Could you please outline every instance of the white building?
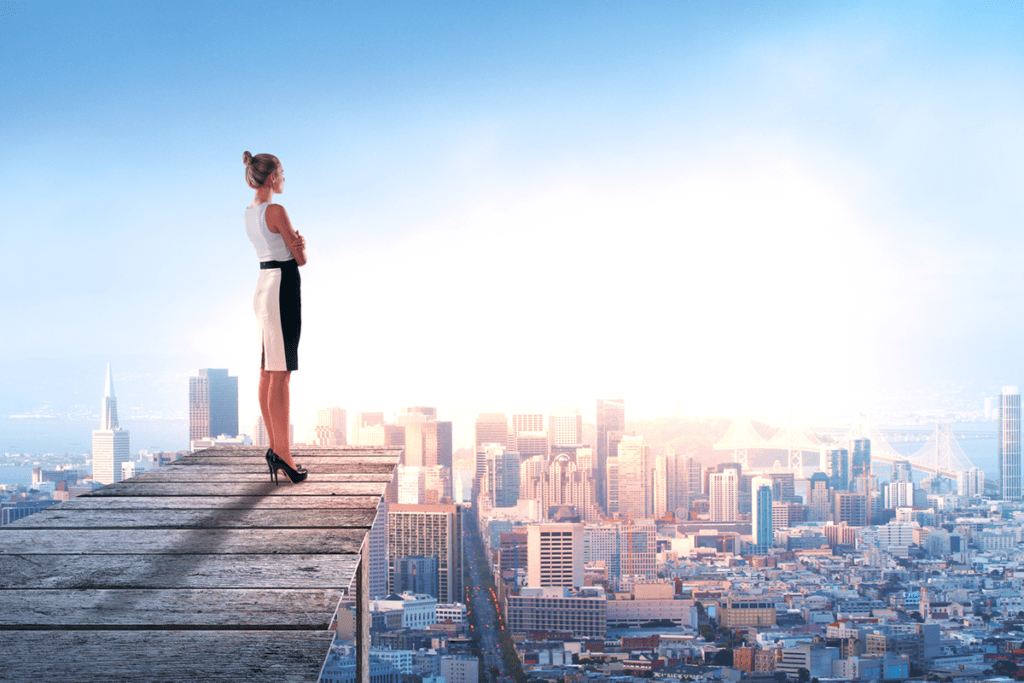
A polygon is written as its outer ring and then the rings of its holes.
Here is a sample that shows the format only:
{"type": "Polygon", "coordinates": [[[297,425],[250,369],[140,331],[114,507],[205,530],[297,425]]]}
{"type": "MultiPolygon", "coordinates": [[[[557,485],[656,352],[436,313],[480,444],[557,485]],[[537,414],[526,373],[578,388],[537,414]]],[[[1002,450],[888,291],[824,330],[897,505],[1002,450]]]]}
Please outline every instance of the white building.
{"type": "Polygon", "coordinates": [[[478,679],[478,661],[476,657],[461,655],[441,657],[441,674],[447,683],[477,683],[478,679]]]}
{"type": "Polygon", "coordinates": [[[104,395],[101,407],[100,429],[92,431],[92,456],[93,480],[103,484],[112,484],[123,480],[122,464],[129,461],[130,439],[129,432],[119,428],[118,422],[116,398],[114,394],[110,364],[108,362],[104,395]]]}
{"type": "Polygon", "coordinates": [[[542,524],[527,526],[527,549],[528,587],[579,587],[583,585],[584,543],[582,524],[542,524]]]}
{"type": "Polygon", "coordinates": [[[437,623],[436,611],[437,599],[432,596],[422,594],[402,593],[397,595],[391,595],[384,599],[375,600],[371,601],[371,610],[376,611],[402,610],[402,628],[423,629],[437,623]]]}
{"type": "Polygon", "coordinates": [[[709,488],[710,522],[732,522],[737,520],[738,512],[739,478],[736,469],[729,468],[720,473],[713,473],[709,475],[709,488]]]}
{"type": "MultiPolygon", "coordinates": [[[[549,416],[548,432],[550,436],[550,442],[552,446],[572,446],[582,444],[582,415],[578,408],[561,407],[552,410],[549,416]]],[[[524,431],[534,431],[532,430],[520,430],[524,431]]]]}
{"type": "Polygon", "coordinates": [[[443,623],[450,622],[454,624],[458,624],[465,623],[467,618],[467,605],[460,603],[440,603],[436,605],[436,615],[437,623],[443,623]]]}

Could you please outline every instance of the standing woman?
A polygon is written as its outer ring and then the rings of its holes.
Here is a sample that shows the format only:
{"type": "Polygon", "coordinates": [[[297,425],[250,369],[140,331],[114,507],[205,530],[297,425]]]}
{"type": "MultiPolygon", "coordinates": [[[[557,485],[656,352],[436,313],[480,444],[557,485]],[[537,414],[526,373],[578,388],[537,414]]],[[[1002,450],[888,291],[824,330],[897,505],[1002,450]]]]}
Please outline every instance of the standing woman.
{"type": "Polygon", "coordinates": [[[277,157],[269,154],[252,155],[247,151],[243,153],[247,184],[255,190],[255,198],[244,214],[246,231],[256,250],[261,267],[254,302],[262,346],[260,379],[258,392],[261,411],[269,438],[270,447],[265,456],[272,477],[276,485],[278,471],[282,469],[294,484],[306,479],[308,472],[296,465],[290,453],[289,432],[290,423],[289,388],[290,373],[298,368],[297,351],[301,326],[301,305],[299,267],[306,264],[305,241],[292,227],[285,208],[272,202],[273,195],[282,193],[285,180],[282,166],[277,157]]]}

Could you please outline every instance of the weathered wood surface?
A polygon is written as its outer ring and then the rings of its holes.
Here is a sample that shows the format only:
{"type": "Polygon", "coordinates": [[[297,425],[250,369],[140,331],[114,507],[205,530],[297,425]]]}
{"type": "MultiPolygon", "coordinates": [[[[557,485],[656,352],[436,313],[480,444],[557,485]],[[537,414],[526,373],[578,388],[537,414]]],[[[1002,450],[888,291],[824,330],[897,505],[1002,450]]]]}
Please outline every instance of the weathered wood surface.
{"type": "Polygon", "coordinates": [[[295,486],[283,478],[279,487],[270,482],[262,448],[221,447],[184,457],[166,467],[77,498],[0,529],[0,638],[4,642],[0,680],[153,681],[316,681],[330,642],[328,627],[340,596],[352,585],[360,546],[374,520],[377,505],[401,452],[392,448],[311,449],[294,454],[310,471],[310,479],[295,486]]]}
{"type": "Polygon", "coordinates": [[[248,629],[287,628],[293,630],[326,630],[343,592],[339,589],[187,589],[145,589],[41,590],[22,591],[19,610],[0,612],[0,639],[4,630],[48,627],[57,630],[114,627],[121,629],[146,629],[231,627],[248,629]]]}
{"type": "Polygon", "coordinates": [[[282,472],[279,477],[285,480],[276,485],[271,481],[248,482],[196,483],[168,483],[164,484],[127,481],[109,485],[85,495],[91,497],[174,496],[178,495],[207,497],[214,496],[235,496],[239,495],[283,497],[373,495],[380,496],[387,482],[328,482],[308,480],[297,485],[291,484],[282,472]]]}
{"type": "Polygon", "coordinates": [[[3,639],[3,655],[0,662],[0,681],[23,683],[27,681],[73,681],[77,683],[108,683],[112,681],[139,683],[197,682],[232,683],[240,681],[268,683],[308,683],[317,679],[331,641],[331,632],[290,631],[138,631],[93,630],[89,631],[4,631],[0,635],[3,639]]]}
{"type": "Polygon", "coordinates": [[[142,553],[154,555],[173,554],[203,555],[210,554],[251,554],[261,547],[273,553],[303,553],[348,554],[357,552],[368,528],[362,529],[284,529],[264,530],[242,529],[119,529],[27,529],[0,527],[0,554],[21,554],[52,553],[56,547],[66,554],[142,553]]]}
{"type": "Polygon", "coordinates": [[[103,497],[80,496],[61,504],[60,508],[68,507],[76,509],[171,510],[181,509],[212,510],[242,509],[251,510],[286,509],[294,510],[307,509],[375,509],[381,496],[276,496],[272,497],[255,495],[239,496],[155,496],[103,497]]]}
{"type": "Polygon", "coordinates": [[[167,528],[171,529],[234,528],[267,529],[294,528],[366,528],[372,524],[376,513],[374,509],[346,508],[321,510],[305,508],[296,509],[276,508],[260,510],[248,510],[243,508],[154,510],[142,509],[117,509],[113,510],[72,508],[58,506],[25,518],[19,529],[38,528],[94,529],[100,526],[105,528],[146,529],[167,528]]]}
{"type": "Polygon", "coordinates": [[[29,555],[0,555],[0,571],[5,589],[108,589],[148,587],[154,589],[187,588],[241,588],[288,589],[298,584],[306,588],[348,588],[358,560],[357,554],[341,555],[324,554],[228,555],[203,556],[200,563],[191,555],[162,555],[156,563],[151,556],[140,554],[108,555],[33,554],[29,555]]]}

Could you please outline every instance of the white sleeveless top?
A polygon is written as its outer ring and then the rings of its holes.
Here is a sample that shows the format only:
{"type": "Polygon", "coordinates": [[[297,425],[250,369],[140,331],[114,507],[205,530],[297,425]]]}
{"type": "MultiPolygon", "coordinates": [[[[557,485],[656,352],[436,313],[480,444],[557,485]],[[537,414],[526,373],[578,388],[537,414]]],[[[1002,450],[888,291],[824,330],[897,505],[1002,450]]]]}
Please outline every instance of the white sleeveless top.
{"type": "Polygon", "coordinates": [[[256,249],[258,261],[284,261],[293,260],[293,255],[280,234],[269,231],[266,221],[265,214],[270,202],[265,202],[254,207],[249,207],[245,210],[244,221],[247,234],[256,249]]]}

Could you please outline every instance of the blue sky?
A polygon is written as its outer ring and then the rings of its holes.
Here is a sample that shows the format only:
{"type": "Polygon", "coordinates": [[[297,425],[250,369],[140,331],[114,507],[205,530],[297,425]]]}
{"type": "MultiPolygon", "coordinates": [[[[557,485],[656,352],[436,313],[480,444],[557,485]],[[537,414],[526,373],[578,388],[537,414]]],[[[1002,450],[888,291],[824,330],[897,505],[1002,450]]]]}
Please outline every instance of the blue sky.
{"type": "Polygon", "coordinates": [[[475,412],[577,405],[591,418],[597,396],[626,396],[632,415],[755,412],[813,416],[977,406],[1003,384],[1024,384],[1020,355],[1021,225],[1024,173],[1024,9],[1016,3],[297,3],[0,3],[0,179],[7,198],[0,276],[8,331],[0,337],[3,413],[98,411],[105,361],[112,361],[122,409],[139,415],[184,416],[188,376],[200,367],[227,367],[240,376],[242,429],[255,420],[254,256],[240,219],[252,193],[244,184],[241,151],[275,153],[284,162],[288,183],[281,201],[308,242],[301,365],[294,381],[293,415],[300,434],[329,400],[353,412],[432,403],[456,423],[456,446],[467,438],[475,412]]]}

